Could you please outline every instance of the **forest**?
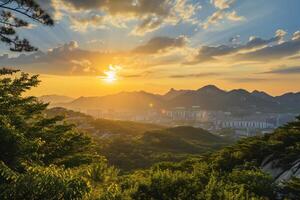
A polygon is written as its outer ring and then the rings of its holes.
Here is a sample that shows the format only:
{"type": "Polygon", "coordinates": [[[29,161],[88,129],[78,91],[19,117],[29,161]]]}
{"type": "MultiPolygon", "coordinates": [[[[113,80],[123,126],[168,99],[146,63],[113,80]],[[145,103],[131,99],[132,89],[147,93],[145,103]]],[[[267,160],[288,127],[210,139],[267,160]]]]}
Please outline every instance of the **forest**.
{"type": "MultiPolygon", "coordinates": [[[[300,148],[300,118],[296,121],[277,129],[271,134],[243,139],[234,144],[213,150],[195,157],[189,155],[198,154],[202,151],[195,143],[188,145],[179,138],[184,137],[183,132],[195,141],[197,130],[187,127],[171,129],[154,130],[146,133],[139,140],[129,146],[123,145],[125,157],[122,162],[132,162],[130,155],[126,155],[126,151],[142,149],[135,143],[144,142],[143,146],[145,151],[156,146],[149,145],[147,138],[165,138],[167,133],[177,137],[176,144],[169,135],[166,140],[159,140],[167,143],[157,145],[155,154],[158,155],[167,152],[171,155],[179,151],[187,155],[179,162],[166,162],[155,161],[151,167],[139,165],[130,170],[130,165],[125,165],[125,170],[110,164],[104,155],[108,156],[114,151],[101,153],[101,144],[94,136],[78,131],[75,126],[65,121],[63,116],[50,116],[46,114],[47,104],[41,102],[34,96],[23,96],[25,92],[33,87],[37,87],[39,83],[38,76],[34,76],[15,70],[3,68],[0,72],[1,76],[0,83],[0,164],[0,193],[1,199],[113,199],[209,199],[213,200],[252,199],[298,199],[300,192],[300,179],[292,177],[280,180],[262,168],[264,162],[269,161],[273,162],[272,167],[287,170],[294,166],[299,158],[300,148]],[[172,141],[168,143],[168,138],[172,141]],[[131,145],[136,145],[133,149],[131,145]]],[[[220,142],[218,138],[203,130],[202,139],[205,144],[220,142]]],[[[144,161],[147,157],[141,160],[137,159],[136,163],[144,161]]],[[[117,143],[112,147],[118,147],[117,143]]],[[[121,153],[117,151],[116,155],[121,153]]]]}

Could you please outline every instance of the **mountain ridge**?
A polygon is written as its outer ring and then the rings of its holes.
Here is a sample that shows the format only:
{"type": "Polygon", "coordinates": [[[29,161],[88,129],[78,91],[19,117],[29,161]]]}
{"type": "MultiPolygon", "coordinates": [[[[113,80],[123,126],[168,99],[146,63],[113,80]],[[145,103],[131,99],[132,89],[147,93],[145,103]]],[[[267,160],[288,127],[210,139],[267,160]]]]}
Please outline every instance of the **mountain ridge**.
{"type": "Polygon", "coordinates": [[[300,92],[290,92],[277,96],[273,96],[263,91],[254,90],[250,92],[244,89],[223,90],[214,85],[208,85],[195,90],[178,90],[171,88],[167,93],[160,95],[143,91],[123,92],[104,96],[94,97],[80,97],[70,102],[56,105],[59,106],[71,109],[101,109],[110,110],[108,109],[130,112],[147,112],[153,109],[169,109],[177,107],[186,107],[199,106],[203,109],[208,110],[221,110],[225,111],[246,110],[264,112],[300,112],[300,106],[298,102],[300,101],[300,92]]]}

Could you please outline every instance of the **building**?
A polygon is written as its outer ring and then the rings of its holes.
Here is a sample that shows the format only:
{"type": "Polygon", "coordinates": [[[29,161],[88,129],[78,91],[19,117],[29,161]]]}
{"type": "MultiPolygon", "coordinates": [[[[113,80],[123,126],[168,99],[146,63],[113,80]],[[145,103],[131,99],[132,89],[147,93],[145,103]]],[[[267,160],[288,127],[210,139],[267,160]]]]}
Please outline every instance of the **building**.
{"type": "Polygon", "coordinates": [[[241,129],[270,129],[275,128],[274,125],[265,121],[258,121],[250,120],[252,121],[242,120],[230,120],[226,121],[216,121],[215,126],[219,128],[224,128],[241,129]]]}
{"type": "Polygon", "coordinates": [[[196,121],[205,117],[207,117],[206,116],[204,112],[205,111],[201,111],[199,106],[193,106],[189,108],[183,107],[176,107],[172,109],[166,111],[165,114],[168,117],[172,120],[177,121],[196,121]]]}

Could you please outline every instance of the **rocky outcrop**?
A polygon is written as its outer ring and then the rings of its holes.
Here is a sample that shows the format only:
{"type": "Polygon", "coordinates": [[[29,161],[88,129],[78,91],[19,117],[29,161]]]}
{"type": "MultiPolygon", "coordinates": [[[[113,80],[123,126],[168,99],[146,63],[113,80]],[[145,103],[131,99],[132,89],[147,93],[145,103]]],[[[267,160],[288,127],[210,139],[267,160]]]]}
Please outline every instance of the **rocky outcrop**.
{"type": "Polygon", "coordinates": [[[274,156],[270,155],[262,162],[261,169],[265,172],[269,173],[276,181],[276,182],[280,182],[288,180],[294,177],[300,178],[300,159],[297,160],[290,165],[292,166],[287,169],[284,169],[280,167],[278,167],[279,165],[277,164],[281,161],[279,160],[275,160],[271,158],[274,156]]]}

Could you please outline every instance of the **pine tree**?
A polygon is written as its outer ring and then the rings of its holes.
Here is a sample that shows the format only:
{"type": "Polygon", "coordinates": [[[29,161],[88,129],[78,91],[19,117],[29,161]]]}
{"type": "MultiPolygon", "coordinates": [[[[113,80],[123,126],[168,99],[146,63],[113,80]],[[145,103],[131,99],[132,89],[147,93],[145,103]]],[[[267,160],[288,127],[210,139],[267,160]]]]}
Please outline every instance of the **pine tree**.
{"type": "Polygon", "coordinates": [[[29,21],[22,19],[27,17],[30,21],[49,26],[53,26],[54,22],[50,16],[50,15],[45,12],[34,0],[0,0],[0,41],[8,45],[11,51],[15,51],[20,52],[24,51],[28,52],[37,50],[37,48],[31,45],[27,39],[22,39],[17,35],[17,31],[21,28],[25,28],[30,26],[29,21]]]}

